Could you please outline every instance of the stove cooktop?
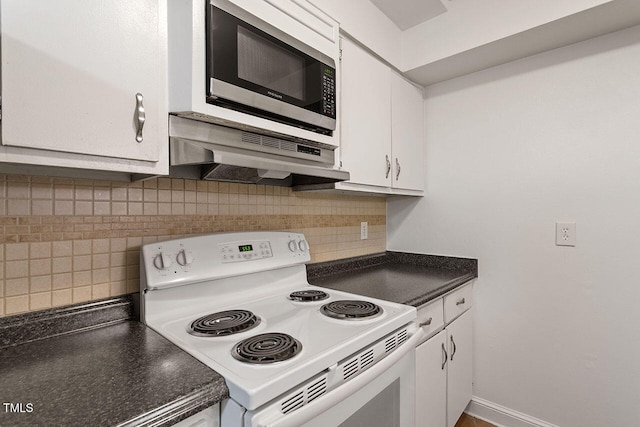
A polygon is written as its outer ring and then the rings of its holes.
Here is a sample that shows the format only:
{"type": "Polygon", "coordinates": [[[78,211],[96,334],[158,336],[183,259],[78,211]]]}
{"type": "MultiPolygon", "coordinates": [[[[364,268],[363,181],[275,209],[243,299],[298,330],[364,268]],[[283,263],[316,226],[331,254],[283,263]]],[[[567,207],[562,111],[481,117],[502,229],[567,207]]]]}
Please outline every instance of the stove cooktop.
{"type": "Polygon", "coordinates": [[[416,315],[415,308],[394,303],[308,285],[305,264],[310,258],[304,236],[293,233],[241,233],[230,235],[209,235],[143,246],[141,257],[142,317],[146,324],[222,375],[227,383],[231,398],[250,411],[257,408],[321,372],[328,370],[346,358],[412,322],[416,315]],[[257,353],[257,362],[251,363],[246,360],[247,353],[257,353]],[[330,316],[324,312],[336,310],[347,313],[330,316]]]}

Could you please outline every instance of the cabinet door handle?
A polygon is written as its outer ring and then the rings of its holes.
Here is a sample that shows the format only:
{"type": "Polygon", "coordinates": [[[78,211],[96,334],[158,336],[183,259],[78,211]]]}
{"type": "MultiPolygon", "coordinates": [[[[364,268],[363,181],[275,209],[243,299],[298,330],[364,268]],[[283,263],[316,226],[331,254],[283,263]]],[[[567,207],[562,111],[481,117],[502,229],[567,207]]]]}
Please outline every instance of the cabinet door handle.
{"type": "Polygon", "coordinates": [[[146,117],[145,111],[143,103],[143,95],[137,92],[136,97],[135,123],[136,127],[136,141],[140,143],[143,141],[143,128],[145,123],[146,117]]]}
{"type": "Polygon", "coordinates": [[[386,165],[386,171],[385,178],[388,178],[391,170],[391,163],[388,155],[385,155],[386,165]]]}
{"type": "Polygon", "coordinates": [[[398,158],[396,158],[396,182],[399,178],[399,176],[401,171],[401,167],[399,163],[398,158]]]}
{"type": "Polygon", "coordinates": [[[451,335],[450,338],[453,348],[452,347],[452,352],[450,356],[450,360],[453,361],[453,358],[456,352],[456,343],[455,343],[453,335],[451,335]]]}
{"type": "Polygon", "coordinates": [[[443,360],[441,366],[441,370],[444,370],[444,368],[447,362],[448,356],[447,352],[445,348],[445,344],[443,342],[442,344],[443,360]]]}
{"type": "Polygon", "coordinates": [[[425,321],[419,324],[419,327],[428,326],[432,323],[433,318],[431,317],[425,321]]]}
{"type": "Polygon", "coordinates": [[[456,303],[457,306],[465,304],[465,298],[463,298],[458,301],[456,303]]]}

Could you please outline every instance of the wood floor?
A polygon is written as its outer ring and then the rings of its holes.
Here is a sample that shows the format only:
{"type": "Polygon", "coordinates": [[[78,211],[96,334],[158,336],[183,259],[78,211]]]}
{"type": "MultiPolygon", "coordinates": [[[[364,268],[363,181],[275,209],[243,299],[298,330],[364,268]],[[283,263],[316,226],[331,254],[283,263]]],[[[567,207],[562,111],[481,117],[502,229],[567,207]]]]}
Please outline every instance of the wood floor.
{"type": "Polygon", "coordinates": [[[465,413],[464,412],[455,425],[455,427],[495,427],[494,425],[482,420],[473,417],[465,413]]]}

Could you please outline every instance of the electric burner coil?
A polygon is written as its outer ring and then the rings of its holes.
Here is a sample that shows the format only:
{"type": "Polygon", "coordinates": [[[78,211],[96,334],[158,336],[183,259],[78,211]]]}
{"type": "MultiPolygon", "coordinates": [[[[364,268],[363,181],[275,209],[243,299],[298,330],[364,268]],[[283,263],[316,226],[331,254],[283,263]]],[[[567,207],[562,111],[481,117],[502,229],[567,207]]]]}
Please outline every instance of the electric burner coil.
{"type": "Polygon", "coordinates": [[[302,350],[302,345],[299,341],[287,334],[274,332],[261,334],[250,337],[237,343],[232,350],[232,356],[236,359],[242,362],[254,364],[266,364],[284,361],[293,357],[302,350]]]}
{"type": "Polygon", "coordinates": [[[260,322],[260,318],[248,310],[228,310],[207,315],[197,319],[190,324],[188,331],[191,335],[206,337],[226,336],[246,331],[256,327],[260,322]]]}
{"type": "Polygon", "coordinates": [[[368,319],[381,315],[383,311],[381,307],[376,304],[367,301],[357,300],[338,300],[323,305],[320,310],[322,314],[332,318],[347,320],[368,319]]]}
{"type": "Polygon", "coordinates": [[[323,300],[329,298],[329,294],[323,291],[319,290],[302,290],[293,292],[289,295],[289,299],[299,302],[307,302],[318,301],[323,300]]]}

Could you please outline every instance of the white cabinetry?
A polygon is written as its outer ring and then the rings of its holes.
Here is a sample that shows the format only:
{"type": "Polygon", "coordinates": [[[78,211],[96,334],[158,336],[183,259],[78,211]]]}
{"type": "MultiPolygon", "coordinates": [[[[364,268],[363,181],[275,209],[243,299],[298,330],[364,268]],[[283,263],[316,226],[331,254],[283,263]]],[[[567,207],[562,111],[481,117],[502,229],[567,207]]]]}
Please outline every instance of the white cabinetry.
{"type": "Polygon", "coordinates": [[[418,321],[428,339],[416,347],[416,425],[426,427],[453,427],[471,399],[472,393],[472,309],[472,285],[468,284],[449,294],[420,308],[418,312],[418,321]]]}
{"type": "Polygon", "coordinates": [[[422,195],[424,188],[423,128],[424,124],[422,90],[413,85],[353,41],[343,37],[342,42],[340,115],[341,121],[341,167],[351,173],[350,181],[335,185],[339,189],[391,194],[422,195]]]}
{"type": "Polygon", "coordinates": [[[3,0],[0,6],[2,38],[1,64],[2,84],[2,144],[0,148],[0,162],[16,165],[47,166],[93,170],[116,172],[148,174],[166,174],[168,170],[167,111],[166,2],[162,0],[141,0],[132,2],[124,0],[98,1],[69,0],[45,1],[3,0]]]}

